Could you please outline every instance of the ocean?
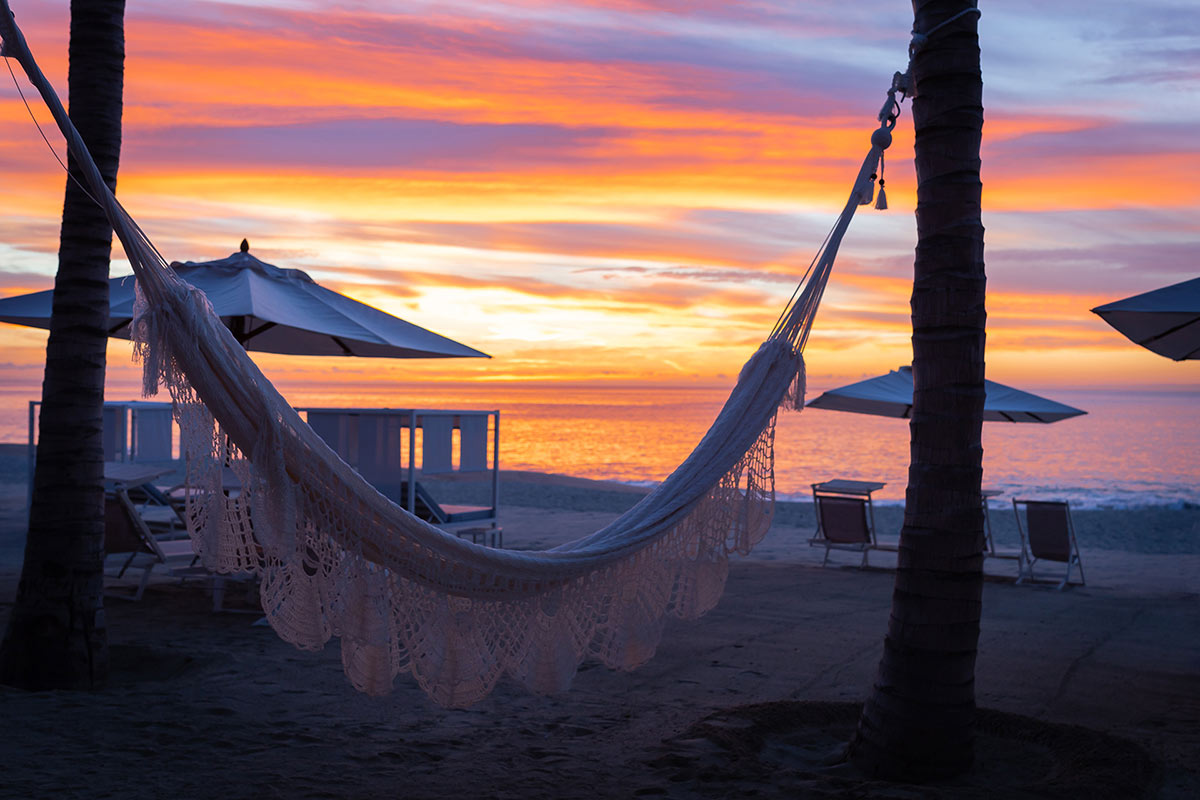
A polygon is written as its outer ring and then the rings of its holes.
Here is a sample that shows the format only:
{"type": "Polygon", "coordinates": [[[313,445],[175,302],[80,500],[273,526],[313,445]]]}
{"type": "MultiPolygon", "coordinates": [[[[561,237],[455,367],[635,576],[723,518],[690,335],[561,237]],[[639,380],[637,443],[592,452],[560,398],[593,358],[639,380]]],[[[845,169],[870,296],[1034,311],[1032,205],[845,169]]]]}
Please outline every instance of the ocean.
{"type": "MultiPolygon", "coordinates": [[[[728,394],[726,389],[679,387],[622,388],[601,386],[506,384],[340,387],[335,391],[300,388],[283,391],[296,406],[334,406],[499,409],[501,421],[501,465],[503,469],[528,470],[647,485],[660,481],[689,454],[715,417],[728,394]]],[[[1088,415],[1049,424],[984,423],[984,486],[1004,493],[992,502],[1007,506],[1013,497],[1065,499],[1080,508],[1200,504],[1200,426],[1196,425],[1200,391],[1075,391],[1021,387],[1088,411],[1088,415]]],[[[776,438],[776,481],[780,499],[802,500],[810,496],[810,484],[838,477],[886,482],[875,498],[884,503],[903,502],[908,460],[908,423],[903,420],[806,408],[803,412],[780,412],[776,438]]],[[[36,396],[32,389],[0,388],[0,442],[26,442],[28,401],[36,396]]],[[[136,399],[136,393],[110,390],[110,400],[136,399]]],[[[812,398],[827,387],[809,387],[812,398]]]]}

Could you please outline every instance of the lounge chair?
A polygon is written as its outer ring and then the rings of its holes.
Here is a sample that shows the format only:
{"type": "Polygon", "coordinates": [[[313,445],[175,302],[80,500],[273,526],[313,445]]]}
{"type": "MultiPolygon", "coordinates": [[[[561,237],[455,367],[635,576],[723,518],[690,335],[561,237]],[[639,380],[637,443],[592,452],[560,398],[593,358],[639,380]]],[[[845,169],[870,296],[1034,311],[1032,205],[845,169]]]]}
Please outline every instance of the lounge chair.
{"type": "Polygon", "coordinates": [[[822,566],[826,565],[831,550],[862,552],[861,568],[868,566],[869,552],[874,549],[895,549],[887,546],[881,547],[876,540],[873,509],[870,494],[885,484],[841,480],[812,484],[817,522],[817,533],[810,541],[810,546],[825,546],[825,551],[822,566]]]}
{"type": "Polygon", "coordinates": [[[188,567],[197,559],[190,539],[162,540],[156,538],[125,491],[119,490],[105,496],[105,551],[107,555],[128,555],[116,575],[119,579],[131,567],[142,569],[141,579],[132,597],[126,598],[140,601],[154,568],[160,564],[170,568],[175,566],[188,567]]]}
{"type": "MultiPolygon", "coordinates": [[[[142,572],[139,583],[132,595],[109,593],[108,596],[140,601],[155,567],[163,565],[170,577],[182,579],[201,578],[211,581],[213,612],[227,611],[223,604],[228,580],[243,580],[254,577],[247,572],[227,575],[213,573],[200,563],[190,538],[163,538],[155,535],[139,507],[132,501],[123,489],[106,495],[105,505],[105,556],[129,554],[114,577],[121,578],[129,568],[140,568],[142,572]]],[[[253,598],[254,582],[248,583],[247,598],[253,598]]],[[[255,610],[249,613],[262,613],[255,610]]]]}
{"type": "MultiPolygon", "coordinates": [[[[494,507],[461,505],[439,503],[419,481],[415,481],[414,514],[424,520],[444,528],[462,538],[469,537],[473,543],[481,543],[494,547],[503,547],[502,528],[494,523],[495,515],[494,507]]],[[[396,483],[375,485],[379,491],[402,507],[409,508],[408,481],[396,483]]]]}
{"type": "Polygon", "coordinates": [[[982,556],[986,558],[1017,561],[1018,570],[1018,579],[1023,573],[1027,557],[1022,539],[1022,547],[1017,550],[998,550],[995,545],[990,519],[990,513],[988,503],[989,498],[1001,495],[1001,491],[985,489],[982,493],[982,503],[984,518],[985,548],[982,556]]]}
{"type": "Polygon", "coordinates": [[[1021,583],[1027,578],[1032,582],[1034,578],[1033,568],[1036,561],[1043,560],[1065,563],[1066,569],[1063,581],[1056,587],[1060,590],[1069,585],[1072,565],[1078,567],[1080,585],[1086,584],[1068,502],[1063,501],[1041,501],[1014,499],[1013,504],[1023,548],[1028,553],[1023,572],[1016,582],[1021,583]],[[1025,509],[1023,526],[1021,510],[1022,505],[1025,509]]]}

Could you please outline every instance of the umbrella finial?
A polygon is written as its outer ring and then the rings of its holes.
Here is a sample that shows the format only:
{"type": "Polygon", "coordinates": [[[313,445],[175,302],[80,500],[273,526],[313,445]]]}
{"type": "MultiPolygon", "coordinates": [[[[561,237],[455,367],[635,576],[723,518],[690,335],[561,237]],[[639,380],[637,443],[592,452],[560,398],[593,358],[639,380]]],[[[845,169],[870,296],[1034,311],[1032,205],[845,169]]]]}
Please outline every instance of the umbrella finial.
{"type": "Polygon", "coordinates": [[[248,253],[249,247],[248,240],[244,238],[240,245],[240,251],[243,253],[248,253]]]}

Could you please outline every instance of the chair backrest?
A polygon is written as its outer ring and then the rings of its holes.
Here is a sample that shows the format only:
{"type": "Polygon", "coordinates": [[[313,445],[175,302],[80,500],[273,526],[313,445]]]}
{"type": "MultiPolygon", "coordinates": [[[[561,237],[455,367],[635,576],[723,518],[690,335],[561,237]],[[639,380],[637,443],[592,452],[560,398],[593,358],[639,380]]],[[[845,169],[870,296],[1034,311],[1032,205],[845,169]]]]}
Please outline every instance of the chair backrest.
{"type": "Polygon", "coordinates": [[[826,539],[832,542],[851,544],[872,544],[872,538],[868,520],[866,499],[816,494],[815,498],[821,529],[826,539]]]}
{"type": "Polygon", "coordinates": [[[1034,558],[1064,562],[1070,560],[1072,551],[1070,514],[1068,503],[1061,501],[1016,501],[1025,506],[1025,516],[1028,540],[1031,554],[1034,558]]]}
{"type": "Polygon", "coordinates": [[[122,493],[105,495],[105,529],[104,548],[106,554],[129,553],[147,553],[165,561],[165,557],[158,546],[157,542],[127,497],[122,493]]]}

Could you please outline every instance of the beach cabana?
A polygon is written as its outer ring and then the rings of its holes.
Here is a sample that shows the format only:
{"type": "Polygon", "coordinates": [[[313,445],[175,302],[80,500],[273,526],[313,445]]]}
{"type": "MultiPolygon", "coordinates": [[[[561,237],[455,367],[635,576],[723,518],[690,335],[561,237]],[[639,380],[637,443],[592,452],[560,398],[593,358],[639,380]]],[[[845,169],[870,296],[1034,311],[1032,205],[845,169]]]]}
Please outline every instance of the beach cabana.
{"type": "MultiPolygon", "coordinates": [[[[903,366],[884,375],[827,391],[805,405],[810,407],[899,418],[910,418],[913,401],[913,383],[911,366],[903,366]]],[[[1082,410],[989,380],[985,382],[984,421],[1050,423],[1088,413],[1082,410]]]]}
{"type": "Polygon", "coordinates": [[[1090,310],[1132,341],[1160,355],[1177,361],[1200,358],[1200,276],[1193,279],[1099,306],[1090,310]]]}
{"type": "MultiPolygon", "coordinates": [[[[396,358],[490,357],[482,352],[321,286],[303,271],[276,267],[250,255],[248,242],[243,240],[240,251],[220,260],[204,262],[175,262],[170,265],[188,283],[204,292],[215,311],[245,350],[280,354],[396,358]]],[[[41,328],[49,328],[53,290],[0,299],[0,321],[41,328]]],[[[110,336],[129,340],[135,300],[135,282],[132,276],[110,279],[110,336]]]]}

